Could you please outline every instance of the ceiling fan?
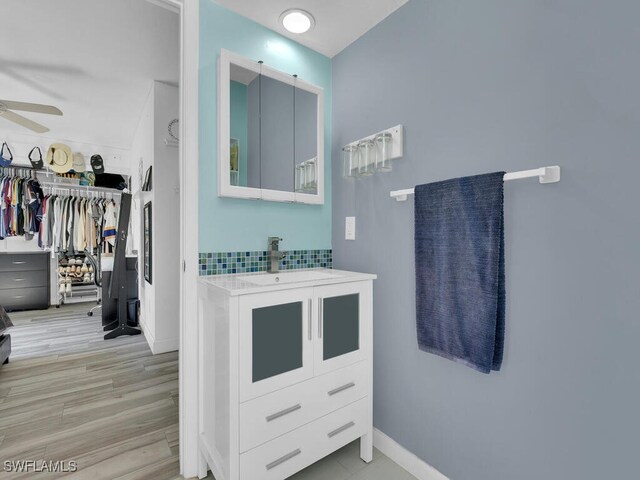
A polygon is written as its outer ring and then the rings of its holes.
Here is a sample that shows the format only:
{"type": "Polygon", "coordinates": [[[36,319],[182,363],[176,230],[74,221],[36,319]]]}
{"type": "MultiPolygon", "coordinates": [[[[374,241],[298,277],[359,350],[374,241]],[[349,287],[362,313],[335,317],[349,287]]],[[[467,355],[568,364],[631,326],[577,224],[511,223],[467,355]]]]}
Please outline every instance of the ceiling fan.
{"type": "Polygon", "coordinates": [[[38,133],[44,133],[49,131],[49,128],[42,125],[14,112],[14,110],[62,116],[63,112],[54,106],[22,102],[4,100],[0,100],[0,116],[12,122],[38,133]]]}

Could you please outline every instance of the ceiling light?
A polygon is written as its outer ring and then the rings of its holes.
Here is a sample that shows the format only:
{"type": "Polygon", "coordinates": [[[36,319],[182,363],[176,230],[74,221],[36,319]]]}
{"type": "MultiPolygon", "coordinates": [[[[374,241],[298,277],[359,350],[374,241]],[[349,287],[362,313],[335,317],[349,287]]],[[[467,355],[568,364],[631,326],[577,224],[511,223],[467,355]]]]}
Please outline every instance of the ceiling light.
{"type": "Polygon", "coordinates": [[[307,32],[309,30],[315,25],[315,21],[312,15],[304,10],[296,9],[289,9],[282,13],[279,20],[287,31],[298,34],[307,32]]]}

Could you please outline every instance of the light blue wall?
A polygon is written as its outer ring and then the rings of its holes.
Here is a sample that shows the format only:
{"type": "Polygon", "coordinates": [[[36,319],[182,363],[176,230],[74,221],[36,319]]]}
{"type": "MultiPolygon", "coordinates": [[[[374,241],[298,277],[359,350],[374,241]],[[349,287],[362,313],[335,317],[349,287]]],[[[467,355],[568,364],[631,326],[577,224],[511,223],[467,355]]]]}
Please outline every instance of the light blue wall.
{"type": "Polygon", "coordinates": [[[412,0],[333,59],[334,208],[333,250],[335,267],[378,273],[374,288],[374,423],[378,428],[455,480],[587,480],[640,478],[638,467],[640,420],[640,201],[640,60],[640,3],[636,0],[412,0]],[[464,366],[417,350],[415,319],[412,200],[400,204],[389,198],[389,191],[443,179],[500,170],[513,171],[555,164],[562,165],[562,182],[543,186],[535,180],[512,181],[505,185],[506,272],[507,302],[505,358],[501,372],[484,375],[464,366]],[[405,124],[405,157],[394,162],[392,172],[352,181],[341,178],[337,154],[341,145],[399,123],[405,124]],[[357,241],[344,241],[344,216],[357,216],[357,241]]]}
{"type": "Polygon", "coordinates": [[[267,236],[278,235],[283,238],[282,250],[305,249],[331,249],[331,64],[330,59],[277,34],[208,0],[200,0],[200,60],[199,91],[200,110],[199,145],[200,149],[199,176],[199,215],[200,221],[199,244],[201,252],[230,251],[253,251],[266,249],[267,236]],[[290,204],[223,198],[217,197],[217,61],[221,47],[255,60],[263,60],[266,64],[283,71],[288,72],[323,88],[325,92],[325,205],[319,206],[290,204]]]}

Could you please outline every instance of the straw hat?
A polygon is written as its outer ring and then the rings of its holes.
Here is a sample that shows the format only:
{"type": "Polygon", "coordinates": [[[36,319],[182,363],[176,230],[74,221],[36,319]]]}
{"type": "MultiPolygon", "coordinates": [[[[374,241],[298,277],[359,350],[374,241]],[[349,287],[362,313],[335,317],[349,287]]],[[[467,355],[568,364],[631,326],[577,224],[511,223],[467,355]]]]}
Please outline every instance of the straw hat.
{"type": "Polygon", "coordinates": [[[47,153],[46,162],[50,169],[57,173],[65,173],[72,169],[73,165],[73,158],[71,148],[65,144],[55,143],[50,145],[47,153]]]}
{"type": "Polygon", "coordinates": [[[76,173],[80,173],[86,171],[85,157],[84,156],[81,152],[74,152],[73,155],[73,169],[76,173]]]}

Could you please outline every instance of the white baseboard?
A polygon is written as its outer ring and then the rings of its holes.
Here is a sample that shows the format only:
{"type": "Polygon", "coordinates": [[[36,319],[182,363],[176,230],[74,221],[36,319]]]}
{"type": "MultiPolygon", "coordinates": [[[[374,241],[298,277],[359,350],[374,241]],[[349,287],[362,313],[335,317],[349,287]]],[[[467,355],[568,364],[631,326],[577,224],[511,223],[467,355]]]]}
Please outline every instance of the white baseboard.
{"type": "Polygon", "coordinates": [[[164,353],[174,351],[179,351],[179,337],[175,337],[167,339],[159,340],[155,340],[151,351],[155,354],[164,353]]]}
{"type": "Polygon", "coordinates": [[[155,341],[155,340],[153,336],[147,327],[145,322],[144,321],[144,317],[141,315],[139,318],[139,326],[153,354],[153,345],[155,341]]]}
{"type": "Polygon", "coordinates": [[[430,465],[406,449],[391,438],[379,430],[374,427],[373,438],[374,446],[393,461],[413,475],[419,480],[450,480],[446,476],[430,465]]]}
{"type": "Polygon", "coordinates": [[[169,352],[173,351],[177,351],[179,348],[179,337],[172,338],[159,340],[155,338],[151,332],[147,327],[142,317],[141,316],[139,325],[151,350],[154,355],[156,354],[169,352]]]}

